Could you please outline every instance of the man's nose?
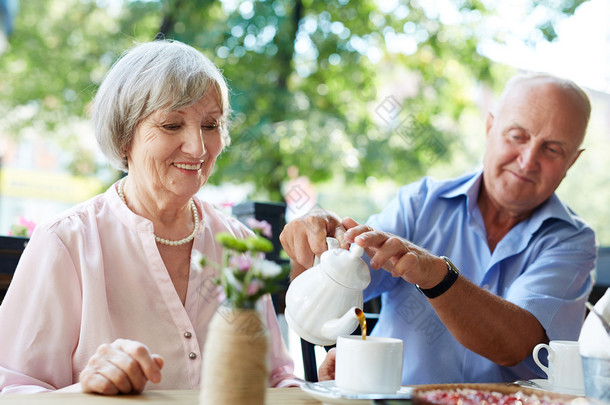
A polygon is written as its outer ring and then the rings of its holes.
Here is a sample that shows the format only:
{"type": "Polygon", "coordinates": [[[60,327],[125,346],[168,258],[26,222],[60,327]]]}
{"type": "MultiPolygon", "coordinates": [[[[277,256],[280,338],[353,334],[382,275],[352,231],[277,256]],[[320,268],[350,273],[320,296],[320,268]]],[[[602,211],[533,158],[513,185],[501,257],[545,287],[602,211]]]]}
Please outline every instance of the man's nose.
{"type": "Polygon", "coordinates": [[[539,155],[539,149],[536,145],[531,145],[523,148],[519,156],[519,165],[522,170],[527,172],[536,170],[538,167],[539,161],[538,163],[539,155]]]}

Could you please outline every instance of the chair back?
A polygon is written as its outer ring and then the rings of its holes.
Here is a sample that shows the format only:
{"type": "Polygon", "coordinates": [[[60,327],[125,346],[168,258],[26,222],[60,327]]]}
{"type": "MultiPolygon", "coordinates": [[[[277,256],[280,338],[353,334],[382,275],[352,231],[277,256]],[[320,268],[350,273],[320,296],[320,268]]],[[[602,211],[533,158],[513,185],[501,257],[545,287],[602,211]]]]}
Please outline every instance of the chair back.
{"type": "Polygon", "coordinates": [[[594,304],[599,300],[610,286],[610,249],[609,245],[604,247],[599,247],[598,251],[598,255],[595,272],[595,283],[589,297],[588,301],[594,304]]]}
{"type": "Polygon", "coordinates": [[[22,237],[0,236],[0,303],[1,303],[11,281],[21,255],[29,239],[22,237]]]}

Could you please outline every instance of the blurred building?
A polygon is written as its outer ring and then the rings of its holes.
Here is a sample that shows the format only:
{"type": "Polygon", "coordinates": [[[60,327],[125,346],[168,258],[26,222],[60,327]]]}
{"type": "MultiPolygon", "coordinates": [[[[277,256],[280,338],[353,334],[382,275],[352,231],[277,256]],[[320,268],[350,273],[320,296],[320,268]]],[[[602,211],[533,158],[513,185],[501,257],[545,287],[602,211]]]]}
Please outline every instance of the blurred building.
{"type": "Polygon", "coordinates": [[[103,188],[102,181],[94,177],[82,177],[74,176],[66,169],[67,165],[64,160],[70,158],[56,144],[40,139],[25,139],[17,141],[3,137],[0,132],[0,179],[0,234],[7,234],[12,224],[17,222],[20,216],[38,223],[76,204],[85,200],[98,193],[103,188]]]}

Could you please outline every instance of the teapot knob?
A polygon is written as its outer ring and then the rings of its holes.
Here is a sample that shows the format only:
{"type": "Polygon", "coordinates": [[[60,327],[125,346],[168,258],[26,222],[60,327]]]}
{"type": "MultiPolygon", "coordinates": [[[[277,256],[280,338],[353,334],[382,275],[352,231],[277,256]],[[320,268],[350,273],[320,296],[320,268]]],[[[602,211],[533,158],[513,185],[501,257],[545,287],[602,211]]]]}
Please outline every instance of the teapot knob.
{"type": "Polygon", "coordinates": [[[360,246],[355,243],[352,243],[350,247],[350,256],[353,258],[359,258],[363,255],[364,251],[364,249],[360,246]]]}
{"type": "Polygon", "coordinates": [[[327,237],[326,240],[328,248],[328,250],[337,249],[341,248],[340,247],[340,244],[338,240],[334,238],[330,237],[327,237]]]}

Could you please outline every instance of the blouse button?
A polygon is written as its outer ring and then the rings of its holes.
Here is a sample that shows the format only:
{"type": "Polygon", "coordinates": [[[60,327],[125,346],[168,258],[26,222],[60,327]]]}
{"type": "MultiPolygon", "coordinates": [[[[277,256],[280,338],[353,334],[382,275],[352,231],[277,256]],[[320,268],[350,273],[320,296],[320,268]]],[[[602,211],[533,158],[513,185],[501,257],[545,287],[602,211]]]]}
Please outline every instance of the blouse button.
{"type": "Polygon", "coordinates": [[[189,358],[193,360],[196,359],[197,356],[196,353],[192,352],[190,352],[188,356],[189,356],[189,358]]]}
{"type": "Polygon", "coordinates": [[[193,335],[189,332],[185,332],[184,335],[184,336],[186,339],[190,339],[192,336],[193,335]]]}

